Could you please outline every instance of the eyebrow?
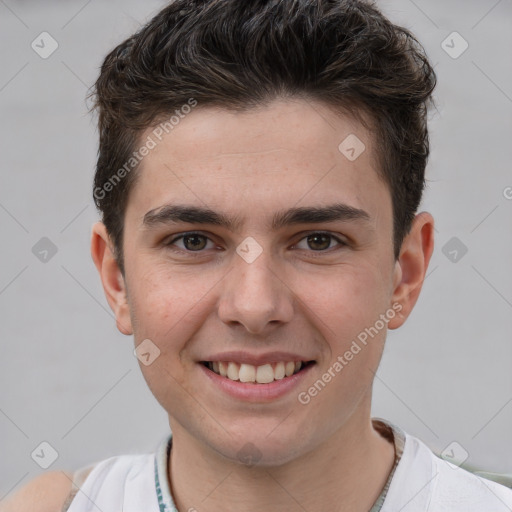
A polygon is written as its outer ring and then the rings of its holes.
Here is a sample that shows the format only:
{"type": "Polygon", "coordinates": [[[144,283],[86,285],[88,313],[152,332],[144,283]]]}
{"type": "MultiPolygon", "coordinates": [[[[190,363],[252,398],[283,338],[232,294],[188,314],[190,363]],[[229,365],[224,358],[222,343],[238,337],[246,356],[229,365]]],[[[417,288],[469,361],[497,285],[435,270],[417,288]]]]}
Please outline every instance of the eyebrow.
{"type": "MultiPolygon", "coordinates": [[[[150,229],[163,224],[171,224],[180,222],[198,224],[209,224],[223,227],[234,232],[238,231],[242,225],[243,221],[240,217],[230,217],[222,213],[206,208],[189,205],[179,205],[168,204],[151,210],[144,215],[142,224],[144,228],[150,229]]],[[[270,227],[274,231],[284,227],[298,224],[321,223],[340,221],[370,222],[371,218],[366,211],[341,203],[330,204],[332,205],[320,206],[296,207],[274,213],[270,227]]]]}

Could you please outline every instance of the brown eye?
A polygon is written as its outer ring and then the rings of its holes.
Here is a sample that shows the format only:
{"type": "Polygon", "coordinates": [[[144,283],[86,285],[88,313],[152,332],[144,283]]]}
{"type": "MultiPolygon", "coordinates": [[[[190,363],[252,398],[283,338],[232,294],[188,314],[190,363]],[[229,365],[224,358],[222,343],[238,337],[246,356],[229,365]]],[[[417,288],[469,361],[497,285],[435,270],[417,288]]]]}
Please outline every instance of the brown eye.
{"type": "Polygon", "coordinates": [[[193,234],[191,235],[185,235],[183,238],[183,243],[186,249],[194,251],[196,250],[200,250],[204,248],[206,244],[206,237],[201,235],[193,234]]]}
{"type": "Polygon", "coordinates": [[[164,245],[168,246],[172,248],[174,246],[178,248],[178,252],[200,252],[206,248],[208,241],[212,242],[208,237],[200,233],[185,233],[181,235],[174,238],[164,245]],[[180,246],[175,243],[182,240],[182,246],[180,246]]]}
{"type": "Polygon", "coordinates": [[[307,237],[309,247],[315,250],[324,250],[329,248],[331,238],[329,235],[321,234],[314,234],[307,237]]]}
{"type": "Polygon", "coordinates": [[[348,245],[338,238],[328,233],[319,232],[315,232],[308,235],[301,240],[297,246],[298,248],[303,249],[308,249],[317,252],[327,251],[330,247],[333,240],[337,242],[339,246],[343,246],[348,245]],[[307,247],[299,247],[303,240],[306,240],[307,247]]]}

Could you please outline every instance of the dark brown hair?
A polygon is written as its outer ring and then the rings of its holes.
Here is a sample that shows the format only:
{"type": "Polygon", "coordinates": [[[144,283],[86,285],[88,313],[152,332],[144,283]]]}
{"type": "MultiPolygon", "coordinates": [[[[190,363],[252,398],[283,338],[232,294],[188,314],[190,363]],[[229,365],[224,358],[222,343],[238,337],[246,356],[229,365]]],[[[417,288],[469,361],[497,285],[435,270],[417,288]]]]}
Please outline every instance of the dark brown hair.
{"type": "Polygon", "coordinates": [[[350,0],[175,0],[107,55],[90,96],[94,98],[93,108],[98,112],[99,146],[94,187],[94,198],[113,244],[123,274],[123,221],[129,194],[137,175],[137,163],[132,155],[142,143],[141,136],[144,131],[157,125],[193,100],[200,106],[217,106],[230,110],[245,110],[264,105],[277,98],[303,98],[321,102],[335,111],[362,114],[370,120],[378,153],[379,175],[389,187],[393,205],[393,253],[397,259],[403,239],[409,232],[425,186],[424,174],[429,151],[426,113],[436,81],[436,76],[421,45],[409,31],[393,24],[370,2],[350,0]]]}

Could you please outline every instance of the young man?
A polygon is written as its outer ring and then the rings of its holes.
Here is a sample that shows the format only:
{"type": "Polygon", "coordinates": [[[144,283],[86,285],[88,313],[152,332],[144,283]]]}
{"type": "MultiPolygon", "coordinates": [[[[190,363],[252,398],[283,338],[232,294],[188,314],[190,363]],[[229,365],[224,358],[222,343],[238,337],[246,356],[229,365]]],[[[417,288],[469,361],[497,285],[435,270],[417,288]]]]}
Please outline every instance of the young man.
{"type": "Polygon", "coordinates": [[[91,252],[120,331],[133,336],[142,372],[153,394],[168,414],[172,435],[155,454],[114,457],[74,474],[50,473],[36,480],[20,493],[12,510],[51,510],[120,512],[209,511],[499,512],[512,511],[512,491],[439,459],[419,440],[390,423],[370,416],[373,379],[382,355],[387,330],[403,325],[418,299],[433,249],[433,217],[426,212],[416,214],[424,186],[424,172],[429,150],[425,114],[436,79],[420,44],[407,31],[390,23],[375,7],[364,1],[278,0],[176,0],[106,57],[95,90],[100,132],[100,148],[93,194],[103,219],[93,227],[91,252]]]}

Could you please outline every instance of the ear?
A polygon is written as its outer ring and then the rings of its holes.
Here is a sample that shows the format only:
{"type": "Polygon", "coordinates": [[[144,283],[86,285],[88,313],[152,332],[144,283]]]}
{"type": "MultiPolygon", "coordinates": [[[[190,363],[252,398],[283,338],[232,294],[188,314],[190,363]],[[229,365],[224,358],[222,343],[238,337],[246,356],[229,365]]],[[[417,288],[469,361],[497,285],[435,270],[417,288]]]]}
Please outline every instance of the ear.
{"type": "Polygon", "coordinates": [[[117,327],[120,332],[126,335],[133,334],[132,326],[129,311],[125,281],[114,255],[113,245],[107,232],[105,225],[101,222],[98,222],[93,225],[91,239],[91,256],[100,275],[105,294],[108,302],[115,315],[117,327]]]}
{"type": "Polygon", "coordinates": [[[395,329],[403,325],[414,307],[419,296],[422,287],[434,246],[434,218],[427,212],[422,212],[415,217],[409,233],[404,239],[398,259],[395,264],[392,303],[394,308],[398,313],[388,324],[388,329],[395,329]]]}

